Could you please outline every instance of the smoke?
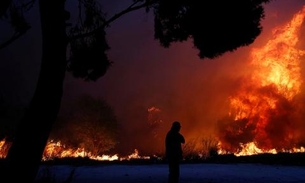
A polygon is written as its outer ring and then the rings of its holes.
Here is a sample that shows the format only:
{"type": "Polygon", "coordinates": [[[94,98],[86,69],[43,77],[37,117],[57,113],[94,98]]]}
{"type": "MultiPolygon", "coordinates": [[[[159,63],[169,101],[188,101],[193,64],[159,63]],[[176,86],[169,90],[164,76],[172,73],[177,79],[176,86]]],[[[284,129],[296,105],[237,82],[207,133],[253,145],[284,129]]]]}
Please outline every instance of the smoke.
{"type": "MultiPolygon", "coordinates": [[[[137,12],[120,20],[109,29],[108,38],[111,49],[109,55],[114,64],[102,79],[96,82],[88,83],[74,79],[68,74],[65,87],[64,100],[75,100],[82,92],[106,99],[114,108],[121,127],[121,137],[119,145],[122,151],[133,152],[136,147],[140,152],[153,150],[161,153],[164,147],[163,140],[173,121],[179,120],[182,125],[181,133],[185,136],[186,141],[212,135],[216,137],[229,138],[219,135],[219,129],[228,130],[219,126],[219,121],[223,121],[230,111],[230,97],[236,94],[242,84],[248,81],[246,78],[254,71],[249,65],[252,48],[260,47],[266,43],[273,27],[284,23],[290,19],[294,13],[300,10],[300,6],[287,6],[287,2],[277,1],[266,6],[266,17],[263,23],[263,32],[251,46],[241,48],[234,52],[225,54],[218,58],[211,60],[200,60],[198,56],[198,50],[194,49],[191,42],[173,44],[170,48],[162,48],[157,41],[153,40],[153,28],[152,15],[143,18],[134,18],[143,16],[143,12],[137,12]],[[150,131],[149,110],[152,106],[160,109],[157,119],[162,120],[157,127],[158,135],[154,138],[150,131]]],[[[273,131],[277,125],[288,126],[295,129],[299,126],[303,126],[303,123],[290,125],[291,121],[300,121],[305,117],[292,115],[285,116],[279,115],[273,115],[271,110],[271,121],[267,127],[269,135],[280,136],[273,139],[279,139],[287,132],[281,131],[273,131]]],[[[253,140],[253,133],[254,126],[250,126],[229,142],[238,146],[241,138],[245,142],[253,140]]],[[[295,107],[283,100],[281,108],[284,112],[293,113],[295,107]]],[[[248,121],[240,120],[243,128],[248,121]]],[[[300,46],[304,46],[304,41],[299,41],[300,46]]],[[[271,144],[280,143],[276,141],[270,141],[271,144]]],[[[300,39],[304,40],[304,35],[300,35],[300,39]]],[[[302,76],[304,79],[304,69],[302,69],[302,76]]],[[[303,102],[305,97],[300,96],[303,102]]]]}
{"type": "Polygon", "coordinates": [[[300,42],[305,40],[299,40],[302,28],[304,27],[305,7],[294,15],[289,22],[272,29],[272,36],[267,37],[266,42],[263,46],[257,48],[253,48],[251,52],[251,61],[249,65],[253,69],[250,75],[245,78],[246,82],[242,83],[234,95],[230,96],[231,111],[228,117],[220,121],[218,135],[223,147],[227,150],[233,152],[239,151],[243,144],[254,142],[257,147],[267,151],[273,149],[280,151],[290,149],[304,145],[304,137],[300,135],[304,128],[303,121],[304,117],[303,112],[304,108],[303,91],[301,88],[304,79],[301,74],[302,67],[301,64],[304,59],[305,52],[299,48],[300,42]]]}

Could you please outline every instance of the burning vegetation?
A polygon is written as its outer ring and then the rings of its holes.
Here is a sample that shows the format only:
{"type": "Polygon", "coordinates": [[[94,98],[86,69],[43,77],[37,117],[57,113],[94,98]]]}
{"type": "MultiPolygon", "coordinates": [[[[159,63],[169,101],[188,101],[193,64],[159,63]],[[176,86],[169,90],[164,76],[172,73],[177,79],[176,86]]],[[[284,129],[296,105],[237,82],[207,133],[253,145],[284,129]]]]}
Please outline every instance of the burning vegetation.
{"type": "MultiPolygon", "coordinates": [[[[184,154],[186,158],[198,157],[204,159],[214,154],[233,154],[237,156],[267,153],[275,154],[281,152],[293,153],[298,152],[305,152],[305,122],[305,100],[303,80],[304,76],[304,66],[305,52],[299,39],[304,28],[305,6],[301,11],[295,14],[288,24],[273,29],[271,38],[269,38],[264,46],[252,50],[247,76],[240,78],[239,86],[229,98],[230,110],[227,115],[217,122],[217,133],[207,138],[189,139],[184,147],[184,154]]],[[[92,159],[113,161],[114,160],[149,159],[157,153],[156,157],[161,157],[163,148],[163,137],[165,120],[163,120],[162,111],[157,107],[151,107],[139,115],[145,122],[146,128],[140,127],[142,135],[146,135],[146,139],[135,139],[142,142],[136,144],[140,150],[136,149],[128,155],[119,156],[115,151],[117,146],[122,146],[117,136],[120,132],[120,128],[113,110],[105,101],[98,100],[85,96],[79,101],[78,105],[72,105],[72,110],[65,116],[60,118],[45,148],[42,160],[50,160],[55,158],[74,157],[88,157],[92,159]],[[141,156],[138,152],[144,152],[145,156],[141,156]]],[[[5,158],[10,145],[4,138],[0,143],[0,157],[5,158]]]]}
{"type": "Polygon", "coordinates": [[[266,152],[291,152],[304,151],[305,137],[303,131],[305,130],[304,115],[305,104],[301,62],[304,58],[305,51],[301,49],[299,39],[304,22],[305,10],[305,6],[301,11],[294,15],[291,21],[284,26],[273,28],[272,36],[263,47],[252,50],[251,61],[249,66],[252,70],[250,74],[241,79],[240,85],[235,94],[230,97],[230,104],[231,110],[228,116],[219,121],[219,131],[218,135],[220,146],[222,151],[234,153],[242,155],[266,152]]]}

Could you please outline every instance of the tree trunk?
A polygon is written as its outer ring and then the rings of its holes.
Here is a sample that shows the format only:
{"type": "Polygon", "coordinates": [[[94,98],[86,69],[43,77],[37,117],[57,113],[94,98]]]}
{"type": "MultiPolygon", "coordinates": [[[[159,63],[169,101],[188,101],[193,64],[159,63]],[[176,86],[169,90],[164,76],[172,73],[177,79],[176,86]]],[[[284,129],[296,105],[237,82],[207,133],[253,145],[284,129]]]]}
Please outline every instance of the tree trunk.
{"type": "MultiPolygon", "coordinates": [[[[36,89],[29,107],[25,115],[19,124],[15,138],[6,158],[7,165],[5,176],[8,176],[7,179],[1,178],[2,182],[19,182],[20,178],[24,182],[34,182],[41,162],[43,152],[49,136],[53,124],[57,116],[60,107],[64,80],[66,68],[66,42],[67,40],[65,26],[65,0],[39,0],[42,37],[42,56],[41,69],[36,89]]],[[[31,46],[31,42],[27,45],[31,46]]]]}

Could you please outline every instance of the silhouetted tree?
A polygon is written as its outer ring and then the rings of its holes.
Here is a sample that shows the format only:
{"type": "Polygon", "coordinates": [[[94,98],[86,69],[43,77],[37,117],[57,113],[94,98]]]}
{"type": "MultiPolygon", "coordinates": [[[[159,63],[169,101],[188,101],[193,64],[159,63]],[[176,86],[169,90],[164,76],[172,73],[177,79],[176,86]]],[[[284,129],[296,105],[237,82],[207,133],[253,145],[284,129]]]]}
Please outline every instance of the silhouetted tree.
{"type": "MultiPolygon", "coordinates": [[[[148,11],[152,10],[155,16],[155,38],[160,41],[161,45],[167,47],[172,43],[192,39],[194,45],[199,51],[199,58],[214,58],[228,51],[233,51],[239,47],[251,44],[260,33],[262,28],[260,22],[264,15],[262,4],[270,0],[210,0],[206,1],[188,0],[179,0],[175,1],[165,0],[134,0],[129,7],[109,18],[101,10],[95,0],[79,0],[78,10],[81,15],[77,25],[72,25],[67,37],[66,29],[67,25],[66,21],[70,16],[65,10],[65,0],[38,0],[40,14],[42,37],[42,61],[40,74],[36,88],[28,110],[21,122],[7,157],[8,166],[5,170],[4,175],[19,175],[1,179],[13,182],[22,176],[23,182],[33,182],[37,173],[41,159],[50,131],[59,111],[66,69],[72,72],[74,76],[94,81],[103,76],[112,62],[108,60],[106,52],[109,48],[106,39],[106,28],[114,21],[125,14],[132,11],[144,8],[148,11]],[[71,54],[67,65],[66,53],[68,46],[71,54]]],[[[2,0],[0,4],[0,18],[8,17],[15,29],[17,34],[0,46],[1,49],[6,46],[26,32],[30,27],[24,19],[23,12],[33,5],[37,1],[33,0],[26,1],[22,0],[2,0]]]]}
{"type": "Polygon", "coordinates": [[[40,0],[39,3],[42,37],[42,57],[40,74],[38,79],[37,86],[30,104],[24,116],[19,123],[14,137],[12,146],[9,150],[6,160],[7,166],[1,171],[3,174],[3,182],[14,182],[21,178],[26,182],[33,182],[36,176],[42,156],[52,125],[56,118],[59,110],[62,94],[63,83],[66,70],[66,53],[67,45],[66,24],[67,14],[64,9],[65,5],[65,2],[61,0],[49,1],[40,0]]]}
{"type": "Polygon", "coordinates": [[[80,96],[80,99],[73,103],[69,110],[65,113],[60,115],[59,118],[54,125],[54,127],[49,138],[61,141],[64,144],[74,148],[80,147],[85,149],[87,153],[90,152],[94,155],[101,155],[108,152],[116,146],[117,142],[118,123],[113,109],[105,100],[101,99],[96,99],[88,95],[80,96]]]}
{"type": "Polygon", "coordinates": [[[0,140],[6,139],[4,140],[8,141],[12,138],[14,129],[16,128],[16,126],[24,114],[25,108],[21,106],[15,106],[7,103],[4,98],[0,96],[0,140]]]}

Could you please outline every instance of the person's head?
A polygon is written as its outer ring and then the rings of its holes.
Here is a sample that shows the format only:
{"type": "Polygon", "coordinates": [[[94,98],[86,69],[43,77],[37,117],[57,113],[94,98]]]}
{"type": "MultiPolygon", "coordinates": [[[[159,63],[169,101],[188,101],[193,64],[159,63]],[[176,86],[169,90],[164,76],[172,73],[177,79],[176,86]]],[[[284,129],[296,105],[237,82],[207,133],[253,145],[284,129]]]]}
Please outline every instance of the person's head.
{"type": "Polygon", "coordinates": [[[174,121],[176,122],[173,122],[171,129],[172,130],[179,132],[181,128],[181,125],[179,121],[174,121]]]}

